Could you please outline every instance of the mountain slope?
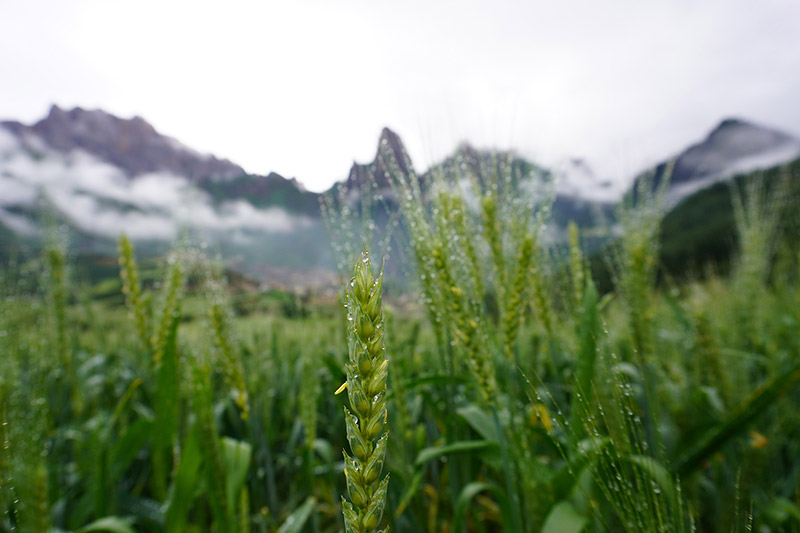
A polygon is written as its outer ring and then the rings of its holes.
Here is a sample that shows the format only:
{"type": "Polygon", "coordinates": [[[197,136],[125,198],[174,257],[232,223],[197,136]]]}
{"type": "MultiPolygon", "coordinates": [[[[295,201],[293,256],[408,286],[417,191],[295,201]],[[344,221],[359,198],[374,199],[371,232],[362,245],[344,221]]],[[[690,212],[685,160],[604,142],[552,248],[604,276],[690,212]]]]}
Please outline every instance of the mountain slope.
{"type": "Polygon", "coordinates": [[[752,183],[774,193],[780,188],[780,194],[771,208],[777,210],[779,234],[776,241],[796,248],[800,243],[800,174],[800,158],[787,164],[773,167],[766,170],[737,175],[728,182],[718,182],[685,199],[667,214],[662,223],[661,263],[664,270],[674,276],[683,275],[687,272],[702,274],[707,266],[712,265],[715,270],[727,271],[733,253],[737,246],[737,235],[732,204],[732,186],[746,192],[752,183]]]}
{"type": "Polygon", "coordinates": [[[161,134],[140,118],[122,119],[101,111],[88,111],[78,108],[66,112],[54,106],[46,118],[30,126],[10,121],[0,123],[0,224],[28,241],[40,238],[43,217],[72,228],[73,244],[88,253],[114,253],[114,240],[123,232],[156,252],[188,232],[199,242],[218,249],[245,272],[262,274],[272,268],[312,269],[332,266],[324,233],[319,220],[318,195],[304,190],[297,182],[272,173],[267,176],[247,175],[240,166],[213,156],[200,154],[161,134]]]}
{"type": "MultiPolygon", "coordinates": [[[[271,279],[303,279],[288,272],[317,272],[334,269],[329,243],[320,218],[320,195],[307,191],[296,181],[273,173],[263,176],[248,174],[233,162],[199,153],[162,134],[138,116],[126,120],[98,110],[65,110],[53,105],[47,117],[29,126],[13,121],[0,122],[0,260],[40,236],[43,219],[72,227],[73,243],[82,253],[113,254],[115,237],[124,232],[158,254],[183,234],[220,252],[234,267],[263,281],[271,279]]],[[[722,214],[728,201],[716,192],[727,187],[707,187],[738,173],[779,163],[800,155],[800,142],[786,134],[737,119],[723,121],[705,140],[688,148],[677,157],[668,194],[672,206],[702,189],[700,196],[669,214],[665,222],[665,261],[674,266],[706,261],[708,254],[730,240],[727,215],[722,214]]],[[[466,187],[465,172],[473,176],[485,186],[507,171],[533,201],[553,200],[545,238],[552,244],[562,243],[567,223],[575,220],[584,230],[584,243],[593,250],[606,244],[620,192],[614,184],[598,179],[586,162],[575,158],[560,168],[546,169],[512,152],[491,152],[463,144],[449,157],[418,175],[423,193],[439,186],[466,187]]],[[[385,127],[379,136],[376,156],[370,163],[353,163],[346,180],[331,189],[358,214],[364,193],[378,199],[372,214],[379,228],[388,223],[396,207],[383,154],[394,160],[401,173],[409,173],[407,154],[399,135],[385,127]]],[[[653,170],[657,184],[663,177],[665,163],[653,170]]]]}
{"type": "Polygon", "coordinates": [[[403,174],[407,174],[409,169],[406,163],[406,153],[404,145],[398,134],[385,126],[381,132],[378,142],[378,146],[374,160],[366,164],[353,163],[344,184],[348,190],[367,190],[374,185],[380,190],[388,190],[391,186],[389,175],[381,153],[384,149],[403,174]]]}
{"type": "Polygon", "coordinates": [[[148,123],[138,116],[130,119],[123,119],[99,110],[85,110],[79,107],[65,111],[54,104],[47,117],[29,126],[12,121],[0,122],[0,126],[10,131],[34,151],[39,143],[43,143],[48,149],[67,154],[76,150],[80,150],[114,166],[130,177],[159,172],[164,172],[183,177],[194,183],[210,180],[231,178],[245,173],[243,169],[227,160],[201,154],[185,146],[173,139],[160,134],[148,123]]]}
{"type": "MultiPolygon", "coordinates": [[[[690,195],[719,181],[760,169],[765,169],[788,162],[800,157],[800,141],[786,133],[739,119],[728,119],[723,121],[702,141],[687,148],[675,158],[667,198],[668,204],[674,205],[690,195]]],[[[658,165],[653,171],[656,186],[663,179],[667,166],[667,161],[658,165]]]]}
{"type": "MultiPolygon", "coordinates": [[[[607,197],[605,184],[596,179],[593,174],[580,181],[573,180],[568,190],[562,190],[560,170],[555,172],[526,159],[513,151],[483,150],[463,142],[453,154],[422,172],[417,170],[420,190],[424,196],[437,189],[448,188],[460,190],[467,197],[467,204],[476,216],[480,216],[473,185],[484,191],[493,190],[498,180],[511,180],[514,190],[525,197],[520,199],[540,206],[549,206],[549,217],[542,229],[542,244],[560,245],[566,241],[568,222],[575,221],[584,231],[583,243],[589,251],[603,247],[610,237],[609,228],[613,219],[614,203],[610,201],[589,199],[598,190],[607,197]]],[[[347,180],[335,186],[333,191],[338,203],[332,211],[339,211],[342,205],[347,204],[349,216],[358,216],[364,208],[369,209],[377,235],[386,234],[386,225],[397,220],[398,203],[392,188],[392,172],[386,167],[395,164],[404,179],[409,179],[408,156],[400,137],[385,127],[380,136],[378,151],[370,163],[353,165],[347,180]],[[364,191],[370,194],[374,201],[361,202],[364,191]]],[[[340,239],[355,239],[348,248],[358,248],[362,236],[352,236],[353,228],[358,226],[350,222],[334,220],[334,226],[351,228],[341,233],[340,239]]],[[[409,238],[404,228],[398,229],[393,228],[387,230],[393,234],[391,248],[396,251],[405,248],[402,240],[409,238]]],[[[398,270],[394,264],[387,266],[393,273],[398,270]]]]}

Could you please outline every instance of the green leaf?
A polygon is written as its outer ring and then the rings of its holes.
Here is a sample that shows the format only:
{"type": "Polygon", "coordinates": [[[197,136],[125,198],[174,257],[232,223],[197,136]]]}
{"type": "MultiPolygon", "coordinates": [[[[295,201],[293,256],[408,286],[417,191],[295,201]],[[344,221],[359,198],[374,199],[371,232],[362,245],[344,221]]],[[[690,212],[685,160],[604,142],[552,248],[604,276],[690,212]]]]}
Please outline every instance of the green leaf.
{"type": "Polygon", "coordinates": [[[501,442],[497,427],[491,415],[482,410],[474,404],[470,404],[457,410],[458,415],[462,417],[475,431],[485,439],[499,445],[501,442]]]}
{"type": "Polygon", "coordinates": [[[590,280],[585,291],[580,329],[580,345],[576,370],[576,377],[574,385],[570,417],[571,432],[570,439],[573,446],[581,439],[584,428],[582,419],[589,416],[592,403],[592,382],[595,370],[595,363],[597,356],[597,340],[599,333],[598,295],[594,283],[590,280]]]}
{"type": "Polygon", "coordinates": [[[177,432],[179,395],[178,387],[179,381],[179,360],[177,342],[177,334],[181,317],[182,303],[181,292],[183,281],[180,263],[176,261],[169,270],[163,287],[164,303],[155,336],[154,355],[157,372],[157,392],[155,400],[156,416],[154,439],[154,446],[157,451],[169,448],[177,432]]]}
{"type": "Polygon", "coordinates": [[[426,448],[420,451],[415,461],[415,465],[420,466],[432,460],[445,455],[492,449],[496,449],[497,444],[493,442],[483,440],[481,441],[459,441],[441,446],[431,447],[426,448]]]}
{"type": "Polygon", "coordinates": [[[170,487],[166,504],[165,519],[165,532],[170,533],[177,533],[185,531],[188,513],[196,496],[201,471],[202,457],[197,430],[193,425],[182,448],[179,461],[174,479],[170,487]]]}
{"type": "Polygon", "coordinates": [[[670,290],[661,291],[661,295],[664,299],[671,309],[675,317],[680,324],[687,332],[692,330],[692,323],[686,312],[675,297],[670,290]]]}
{"type": "Polygon", "coordinates": [[[157,381],[157,392],[155,400],[155,407],[156,417],[154,431],[154,442],[156,450],[161,450],[169,447],[177,431],[178,409],[178,383],[180,382],[178,374],[177,331],[180,320],[180,312],[176,311],[170,322],[161,364],[158,370],[157,381]]]}
{"type": "Polygon", "coordinates": [[[600,300],[598,304],[598,310],[602,313],[608,308],[615,298],[615,294],[610,292],[603,296],[600,300]]]}
{"type": "Polygon", "coordinates": [[[411,500],[418,491],[422,483],[424,476],[425,470],[421,468],[414,472],[414,474],[411,481],[397,506],[395,512],[395,516],[398,517],[402,515],[411,500]]]}
{"type": "Polygon", "coordinates": [[[791,501],[785,498],[778,497],[770,501],[763,509],[764,514],[770,518],[774,522],[778,524],[784,524],[790,521],[790,520],[795,523],[800,523],[800,507],[791,501]]]}
{"type": "Polygon", "coordinates": [[[792,389],[800,382],[800,364],[796,364],[759,387],[722,422],[708,431],[702,436],[684,453],[673,463],[673,471],[682,476],[692,472],[724,445],[744,432],[755,419],[768,410],[767,408],[792,389]]]}
{"type": "Polygon", "coordinates": [[[250,464],[252,449],[250,444],[242,441],[238,441],[224,436],[221,440],[222,454],[225,468],[226,486],[226,492],[228,501],[229,509],[236,509],[240,490],[246,479],[250,464]]]}
{"type": "Polygon", "coordinates": [[[143,384],[143,378],[137,378],[131,382],[131,383],[116,405],[110,422],[112,426],[118,421],[137,389],[143,384]]]}
{"type": "Polygon", "coordinates": [[[651,478],[661,488],[670,505],[672,505],[673,511],[677,512],[678,504],[678,496],[673,479],[672,474],[661,464],[651,457],[638,455],[633,455],[621,458],[637,466],[651,478]]]}
{"type": "Polygon", "coordinates": [[[584,516],[579,514],[571,502],[567,501],[561,501],[554,506],[548,515],[542,528],[542,533],[579,533],[584,530],[589,520],[584,516]]]}
{"type": "Polygon", "coordinates": [[[279,533],[301,533],[303,527],[309,518],[317,501],[313,497],[309,497],[306,501],[297,508],[292,513],[283,523],[279,528],[279,533]]]}
{"type": "Polygon", "coordinates": [[[475,496],[481,492],[486,491],[491,492],[495,498],[500,509],[502,521],[505,527],[511,527],[512,522],[511,511],[507,497],[504,491],[496,485],[483,482],[471,482],[464,487],[460,493],[455,506],[451,531],[458,532],[463,530],[464,518],[466,513],[467,507],[475,496]]]}
{"type": "Polygon", "coordinates": [[[591,467],[607,447],[611,446],[611,441],[608,437],[598,438],[586,439],[578,443],[574,451],[570,456],[568,464],[564,465],[555,472],[551,484],[553,492],[552,497],[556,500],[567,498],[569,494],[575,490],[576,484],[579,480],[580,474],[576,477],[575,472],[582,472],[591,467]]]}
{"type": "Polygon", "coordinates": [[[110,453],[110,482],[115,482],[123,475],[125,471],[151,437],[153,425],[153,420],[145,418],[140,418],[127,427],[125,431],[116,443],[112,447],[110,453]]]}
{"type": "Polygon", "coordinates": [[[78,530],[77,533],[101,532],[114,533],[136,533],[132,526],[133,520],[129,518],[122,518],[114,516],[110,516],[108,517],[100,518],[78,530]]]}

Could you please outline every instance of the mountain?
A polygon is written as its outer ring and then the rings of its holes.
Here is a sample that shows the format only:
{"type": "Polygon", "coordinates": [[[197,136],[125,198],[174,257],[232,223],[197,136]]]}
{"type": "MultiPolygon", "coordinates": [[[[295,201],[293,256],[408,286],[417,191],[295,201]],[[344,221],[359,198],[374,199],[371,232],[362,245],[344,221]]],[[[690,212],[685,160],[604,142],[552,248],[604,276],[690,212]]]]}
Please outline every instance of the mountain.
{"type": "Polygon", "coordinates": [[[78,150],[93,156],[114,166],[131,178],[152,173],[163,172],[182,177],[193,183],[231,178],[245,174],[243,169],[227,160],[198,153],[175,140],[160,134],[145,120],[137,116],[130,119],[123,119],[99,110],[85,110],[79,107],[66,111],[53,104],[47,117],[29,126],[13,121],[0,122],[0,125],[17,137],[28,149],[36,151],[38,146],[44,145],[49,149],[65,154],[78,150]]]}
{"type": "Polygon", "coordinates": [[[5,229],[0,235],[11,234],[35,240],[41,233],[42,222],[49,218],[72,229],[72,246],[83,253],[114,253],[116,237],[123,232],[139,242],[140,248],[159,254],[167,244],[188,233],[194,240],[219,251],[239,270],[263,278],[270,269],[290,269],[309,270],[333,266],[319,215],[319,195],[306,191],[298,182],[273,173],[263,176],[248,174],[233,162],[197,152],[162,134],[141,118],[123,119],[99,110],[65,110],[53,105],[47,117],[29,126],[11,120],[0,123],[0,223],[5,229]]]}
{"type": "MultiPolygon", "coordinates": [[[[551,214],[553,223],[548,227],[549,239],[554,242],[563,239],[568,222],[573,220],[583,227],[597,227],[599,221],[608,219],[613,205],[621,194],[608,183],[597,179],[586,164],[574,159],[567,169],[551,170],[528,160],[513,151],[482,150],[463,142],[452,154],[423,172],[417,171],[420,188],[424,194],[432,188],[445,183],[452,187],[469,188],[464,181],[465,176],[470,176],[486,187],[502,176],[509,175],[513,181],[521,182],[533,201],[544,202],[552,199],[551,214]],[[577,170],[579,164],[583,173],[579,177],[577,170]]],[[[409,173],[407,153],[400,136],[385,127],[380,135],[378,150],[372,162],[365,164],[354,163],[346,180],[342,185],[349,193],[351,208],[356,206],[354,191],[366,191],[373,187],[380,193],[383,203],[377,210],[377,218],[385,221],[386,215],[381,208],[396,208],[390,181],[391,170],[386,166],[396,164],[396,170],[407,177],[409,173]]]]}
{"type": "Polygon", "coordinates": [[[391,187],[389,170],[384,163],[385,158],[381,155],[384,150],[391,161],[395,163],[400,171],[406,175],[409,171],[406,160],[406,152],[402,141],[396,133],[385,127],[379,136],[377,152],[372,162],[365,164],[353,163],[344,184],[348,190],[363,190],[374,185],[380,190],[386,190],[391,187]]]}
{"type": "MultiPolygon", "coordinates": [[[[732,199],[733,189],[738,189],[747,202],[747,193],[757,188],[772,196],[768,207],[776,218],[775,243],[780,243],[780,254],[794,256],[800,241],[800,141],[786,133],[739,119],[728,119],[723,121],[702,141],[689,147],[672,159],[673,168],[666,194],[667,211],[661,223],[659,269],[661,274],[674,279],[701,277],[711,273],[728,273],[739,242],[732,199]]],[[[641,185],[647,184],[646,180],[652,180],[651,186],[658,187],[663,181],[669,163],[663,162],[653,169],[638,176],[627,193],[635,198],[641,185]]],[[[611,285],[611,276],[603,253],[595,255],[592,261],[593,274],[606,291],[611,285]]]]}
{"type": "Polygon", "coordinates": [[[666,214],[662,222],[660,262],[664,271],[675,277],[684,276],[688,272],[694,275],[704,275],[706,267],[713,264],[714,270],[725,272],[729,269],[732,252],[738,247],[738,237],[732,199],[732,186],[745,194],[755,186],[772,196],[768,208],[776,218],[776,235],[773,242],[789,248],[790,263],[796,256],[796,251],[800,245],[800,157],[792,161],[763,170],[738,174],[725,182],[716,182],[683,200],[666,214]]]}
{"type": "MultiPolygon", "coordinates": [[[[786,133],[739,119],[726,119],[719,124],[704,140],[687,148],[674,159],[674,164],[667,193],[667,201],[669,205],[674,205],[693,194],[719,181],[760,169],[765,169],[788,162],[800,157],[800,141],[786,133]]],[[[663,162],[653,170],[654,181],[656,185],[662,180],[668,166],[667,162],[663,162]]]]}
{"type": "Polygon", "coordinates": [[[89,155],[118,169],[122,175],[132,180],[154,174],[178,177],[202,190],[208,191],[216,200],[248,199],[259,208],[274,205],[312,216],[316,214],[318,195],[308,192],[294,179],[287,179],[273,172],[265,176],[247,174],[242,168],[226,159],[220,159],[212,155],[199,153],[176,140],[159,133],[141,117],[123,119],[100,110],[85,110],[79,107],[65,111],[54,104],[47,117],[29,126],[13,121],[0,122],[0,126],[16,137],[22,147],[36,158],[44,156],[43,152],[52,151],[68,156],[74,153],[89,155]]]}
{"type": "Polygon", "coordinates": [[[566,241],[566,229],[570,221],[574,221],[585,230],[590,230],[586,236],[585,243],[588,248],[594,250],[608,239],[608,223],[613,217],[613,210],[619,196],[612,196],[606,189],[609,185],[596,178],[586,163],[572,160],[569,166],[555,169],[546,168],[524,158],[513,151],[479,150],[464,142],[453,155],[429,169],[423,176],[423,180],[435,181],[437,176],[445,176],[457,181],[466,171],[476,177],[486,187],[499,177],[510,174],[512,181],[520,181],[520,188],[528,193],[533,202],[550,203],[550,219],[544,231],[545,241],[555,245],[566,241]],[[576,170],[580,165],[582,173],[579,179],[576,170]]]}
{"type": "MultiPolygon", "coordinates": [[[[264,282],[297,283],[319,281],[321,272],[334,271],[334,262],[320,214],[321,195],[306,191],[299,182],[271,172],[266,175],[250,174],[231,161],[198,152],[161,133],[140,117],[123,119],[100,110],[62,109],[54,105],[45,118],[29,126],[15,121],[0,122],[0,261],[12,256],[31,242],[41,241],[43,226],[57,224],[71,228],[71,246],[81,254],[114,255],[116,238],[122,231],[137,241],[139,250],[152,255],[162,253],[178,238],[184,236],[221,254],[232,268],[264,282]]],[[[463,189],[465,171],[485,184],[508,171],[537,200],[552,199],[551,218],[544,237],[553,244],[563,241],[567,223],[574,220],[584,229],[585,245],[595,250],[608,241],[616,207],[624,192],[619,183],[600,179],[587,162],[576,157],[555,168],[545,168],[511,151],[485,151],[463,143],[449,157],[418,174],[423,194],[444,182],[463,189]]],[[[705,139],[677,156],[668,195],[672,204],[735,174],[800,157],[800,143],[790,135],[733,118],[723,122],[705,139]]],[[[364,193],[379,200],[372,214],[379,228],[390,222],[396,207],[388,165],[407,175],[410,161],[399,135],[385,127],[381,132],[373,161],[353,164],[346,178],[328,192],[346,201],[357,216],[364,193]]],[[[663,178],[666,163],[654,169],[656,183],[663,178]]],[[[680,227],[680,220],[669,218],[670,227],[680,227]]],[[[701,225],[696,210],[689,220],[701,225]]]]}

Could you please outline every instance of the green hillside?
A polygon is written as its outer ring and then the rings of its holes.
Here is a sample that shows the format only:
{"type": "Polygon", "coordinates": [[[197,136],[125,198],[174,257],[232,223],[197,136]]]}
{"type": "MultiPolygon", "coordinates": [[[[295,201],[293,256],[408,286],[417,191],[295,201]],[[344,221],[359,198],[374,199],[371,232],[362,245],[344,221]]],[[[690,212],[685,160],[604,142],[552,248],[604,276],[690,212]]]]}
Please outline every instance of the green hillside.
{"type": "Polygon", "coordinates": [[[769,207],[778,211],[778,241],[787,246],[798,242],[798,212],[800,208],[800,158],[787,165],[735,177],[732,181],[720,182],[691,196],[667,213],[662,223],[662,234],[660,259],[664,272],[676,277],[682,273],[702,274],[709,267],[724,273],[729,270],[730,260],[737,245],[736,230],[732,200],[732,185],[744,192],[753,185],[762,182],[767,195],[772,195],[773,201],[769,207]]]}

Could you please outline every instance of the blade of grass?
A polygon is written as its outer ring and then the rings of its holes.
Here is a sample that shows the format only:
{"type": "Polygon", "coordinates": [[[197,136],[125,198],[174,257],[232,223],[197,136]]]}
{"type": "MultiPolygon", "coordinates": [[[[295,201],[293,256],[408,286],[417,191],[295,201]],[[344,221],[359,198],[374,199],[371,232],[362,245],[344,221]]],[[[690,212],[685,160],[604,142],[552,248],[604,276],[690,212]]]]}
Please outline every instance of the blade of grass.
{"type": "Polygon", "coordinates": [[[731,440],[742,434],[752,422],[765,412],[769,406],[773,404],[797,385],[800,380],[800,364],[795,364],[790,368],[759,387],[737,408],[721,423],[707,432],[674,461],[672,470],[682,476],[689,474],[697,469],[713,454],[731,440]]]}

